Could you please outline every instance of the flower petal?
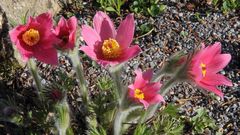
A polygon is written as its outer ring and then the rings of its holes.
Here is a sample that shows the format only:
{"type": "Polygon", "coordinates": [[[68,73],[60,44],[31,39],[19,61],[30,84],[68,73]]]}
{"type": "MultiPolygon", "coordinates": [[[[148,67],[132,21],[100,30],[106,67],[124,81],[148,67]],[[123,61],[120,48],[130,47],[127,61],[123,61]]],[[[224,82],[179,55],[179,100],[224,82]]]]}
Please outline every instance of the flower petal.
{"type": "Polygon", "coordinates": [[[59,34],[61,30],[61,28],[67,27],[66,26],[67,23],[64,17],[61,17],[56,28],[55,28],[54,32],[56,35],[60,35],[59,34]]]}
{"type": "Polygon", "coordinates": [[[81,50],[92,59],[94,60],[98,60],[97,59],[96,53],[95,53],[93,48],[88,46],[81,46],[80,49],[81,50]]]}
{"type": "Polygon", "coordinates": [[[67,22],[69,29],[70,33],[68,39],[69,37],[69,41],[67,45],[65,46],[69,49],[72,49],[73,51],[75,44],[76,33],[77,27],[77,19],[74,15],[73,17],[69,18],[67,22]]]}
{"type": "Polygon", "coordinates": [[[214,93],[222,98],[223,98],[223,93],[218,89],[214,86],[212,86],[199,82],[201,83],[198,83],[199,86],[206,90],[210,91],[214,93]]]}
{"type": "Polygon", "coordinates": [[[123,49],[123,54],[122,55],[119,59],[118,61],[121,63],[122,62],[127,61],[131,59],[137,55],[141,52],[141,48],[137,45],[135,45],[131,47],[124,50],[123,49]]]}
{"type": "Polygon", "coordinates": [[[15,44],[18,50],[21,54],[22,56],[26,55],[30,56],[32,53],[32,48],[24,43],[23,41],[19,39],[19,38],[24,31],[26,31],[27,27],[27,26],[20,25],[10,31],[9,32],[10,37],[11,41],[15,44]]]}
{"type": "Polygon", "coordinates": [[[149,107],[149,103],[147,101],[143,100],[140,99],[139,101],[144,105],[144,109],[147,109],[149,107]]]}
{"type": "Polygon", "coordinates": [[[231,59],[231,55],[229,54],[218,54],[220,55],[216,55],[209,63],[208,62],[207,69],[206,68],[207,72],[214,73],[216,73],[223,69],[223,68],[227,66],[227,65],[230,61],[231,59]]]}
{"type": "Polygon", "coordinates": [[[53,49],[41,49],[35,50],[33,56],[40,61],[45,63],[53,65],[57,65],[58,63],[58,61],[57,52],[55,48],[51,48],[53,49]]]}
{"type": "Polygon", "coordinates": [[[147,70],[146,72],[142,73],[143,72],[139,69],[137,69],[136,71],[135,69],[136,79],[135,77],[134,87],[136,88],[140,88],[140,89],[144,87],[150,80],[152,77],[152,73],[153,75],[152,70],[147,70]]]}
{"type": "Polygon", "coordinates": [[[98,58],[97,63],[103,66],[103,67],[110,66],[108,65],[112,66],[112,67],[117,65],[120,64],[118,61],[111,61],[100,59],[99,60],[98,58]]]}
{"type": "Polygon", "coordinates": [[[133,85],[130,85],[128,86],[129,90],[129,97],[134,98],[134,93],[135,89],[133,85]]]}
{"type": "Polygon", "coordinates": [[[113,30],[110,24],[108,20],[107,22],[107,19],[104,18],[102,22],[100,31],[99,35],[100,35],[102,41],[107,40],[110,38],[115,38],[115,32],[114,34],[115,30],[114,28],[113,30]]]}
{"type": "Polygon", "coordinates": [[[164,102],[165,104],[165,101],[163,97],[159,94],[156,95],[151,99],[148,101],[150,104],[155,104],[160,102],[164,102]]]}
{"type": "Polygon", "coordinates": [[[86,42],[88,46],[93,46],[97,43],[95,42],[101,42],[101,38],[100,37],[96,31],[90,27],[86,25],[84,25],[83,24],[81,33],[85,42],[86,42]]]}
{"type": "Polygon", "coordinates": [[[127,48],[131,43],[133,39],[135,26],[134,22],[134,18],[133,14],[129,14],[126,18],[126,19],[122,21],[119,27],[118,27],[116,39],[120,45],[124,48],[127,48]]]}
{"type": "Polygon", "coordinates": [[[114,36],[115,38],[116,32],[116,31],[113,23],[109,17],[108,15],[101,11],[98,11],[95,15],[93,19],[93,22],[94,28],[98,34],[100,34],[102,30],[103,26],[102,28],[102,24],[104,20],[108,22],[109,23],[107,23],[110,28],[108,28],[112,30],[112,32],[111,32],[114,36]]]}
{"type": "Polygon", "coordinates": [[[76,31],[77,25],[77,18],[75,16],[71,16],[73,17],[69,18],[67,22],[68,26],[69,27],[71,31],[76,31]]]}
{"type": "Polygon", "coordinates": [[[9,31],[10,38],[12,42],[16,44],[16,43],[18,40],[18,36],[23,32],[27,30],[27,27],[23,25],[20,25],[18,26],[13,29],[9,31]]]}
{"type": "Polygon", "coordinates": [[[207,73],[207,76],[202,79],[202,83],[203,82],[206,84],[215,86],[220,85],[222,85],[233,86],[231,81],[227,78],[224,76],[220,74],[214,74],[208,75],[207,73]]]}
{"type": "Polygon", "coordinates": [[[42,23],[40,24],[45,24],[46,27],[54,25],[53,24],[52,15],[48,12],[44,13],[43,13],[36,17],[36,21],[42,23]]]}
{"type": "Polygon", "coordinates": [[[220,54],[221,52],[221,43],[220,42],[216,42],[211,46],[209,47],[209,51],[215,54],[220,54]]]}
{"type": "Polygon", "coordinates": [[[150,97],[157,94],[160,90],[162,84],[159,82],[153,82],[155,83],[150,83],[146,84],[144,88],[141,90],[145,93],[144,94],[148,95],[148,97],[150,97]]]}
{"type": "Polygon", "coordinates": [[[201,58],[199,59],[201,59],[203,63],[207,64],[212,62],[213,61],[212,59],[217,55],[221,53],[221,46],[220,42],[216,42],[215,44],[208,46],[202,50],[201,58]]]}

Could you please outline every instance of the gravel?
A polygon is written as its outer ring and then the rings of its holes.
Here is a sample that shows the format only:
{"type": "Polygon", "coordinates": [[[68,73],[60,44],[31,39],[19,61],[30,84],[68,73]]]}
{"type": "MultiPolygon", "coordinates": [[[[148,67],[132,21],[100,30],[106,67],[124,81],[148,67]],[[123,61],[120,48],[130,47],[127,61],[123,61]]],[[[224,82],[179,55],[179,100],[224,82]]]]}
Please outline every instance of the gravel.
{"type": "MultiPolygon", "coordinates": [[[[124,71],[123,81],[128,84],[133,80],[134,75],[133,70],[139,68],[145,70],[152,67],[155,71],[161,67],[161,63],[172,54],[182,49],[191,50],[196,47],[197,47],[203,42],[207,44],[211,44],[217,41],[222,43],[223,51],[225,53],[229,53],[232,55],[232,59],[230,63],[221,73],[228,77],[233,83],[233,87],[221,87],[221,88],[225,95],[223,100],[220,99],[206,92],[186,83],[176,85],[165,97],[166,101],[181,105],[181,109],[180,111],[183,115],[192,116],[196,113],[195,110],[200,107],[208,108],[209,112],[209,115],[215,119],[220,131],[223,131],[223,134],[236,134],[240,133],[240,86],[240,23],[240,17],[236,14],[224,15],[219,12],[211,12],[207,14],[200,13],[200,20],[196,16],[196,12],[187,10],[183,8],[173,1],[172,4],[168,5],[166,11],[162,14],[154,18],[145,17],[135,14],[136,31],[134,43],[137,43],[143,51],[142,53],[126,64],[124,71]],[[143,37],[141,37],[139,26],[146,23],[152,24],[154,28],[153,32],[143,37]],[[183,98],[185,102],[180,102],[183,98]]],[[[84,55],[80,58],[82,59],[85,71],[86,78],[90,87],[90,92],[94,94],[96,78],[109,74],[104,68],[94,65],[91,60],[84,55]]],[[[61,70],[73,76],[76,74],[72,69],[72,65],[67,56],[63,55],[59,59],[61,64],[58,68],[49,66],[45,64],[40,64],[38,65],[41,70],[41,75],[44,77],[45,81],[51,80],[50,75],[54,70],[61,70]]],[[[94,14],[93,9],[86,9],[77,16],[81,24],[91,24],[91,21],[94,14]]],[[[26,69],[21,72],[19,78],[25,82],[26,87],[30,85],[32,81],[25,81],[28,80],[32,80],[27,70],[26,69]]],[[[77,95],[73,93],[72,100],[76,100],[77,95]]],[[[115,23],[118,24],[119,20],[115,23]]]]}

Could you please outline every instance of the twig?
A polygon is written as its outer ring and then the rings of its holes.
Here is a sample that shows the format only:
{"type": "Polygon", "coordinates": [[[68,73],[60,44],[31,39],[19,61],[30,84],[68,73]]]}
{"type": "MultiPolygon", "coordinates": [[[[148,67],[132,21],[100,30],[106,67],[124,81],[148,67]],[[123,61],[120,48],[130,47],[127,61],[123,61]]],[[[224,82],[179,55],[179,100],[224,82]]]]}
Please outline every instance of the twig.
{"type": "Polygon", "coordinates": [[[150,34],[151,34],[154,29],[153,27],[149,32],[146,33],[135,38],[134,37],[135,40],[141,38],[150,34]]]}

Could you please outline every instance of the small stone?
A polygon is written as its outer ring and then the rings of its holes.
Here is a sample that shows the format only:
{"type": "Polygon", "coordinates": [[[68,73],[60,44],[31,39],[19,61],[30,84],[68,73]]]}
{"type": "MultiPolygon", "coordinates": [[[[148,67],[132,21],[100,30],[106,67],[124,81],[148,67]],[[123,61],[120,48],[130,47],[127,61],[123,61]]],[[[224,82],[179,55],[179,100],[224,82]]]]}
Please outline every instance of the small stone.
{"type": "Polygon", "coordinates": [[[183,15],[183,13],[179,13],[179,16],[182,17],[183,15]]]}

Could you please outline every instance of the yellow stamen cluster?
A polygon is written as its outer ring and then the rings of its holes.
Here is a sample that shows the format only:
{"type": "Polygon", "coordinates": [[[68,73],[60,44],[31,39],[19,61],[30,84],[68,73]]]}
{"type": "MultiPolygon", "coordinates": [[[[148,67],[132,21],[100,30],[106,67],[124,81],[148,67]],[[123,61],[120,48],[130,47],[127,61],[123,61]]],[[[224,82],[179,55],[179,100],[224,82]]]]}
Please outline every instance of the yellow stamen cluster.
{"type": "Polygon", "coordinates": [[[135,89],[134,93],[134,97],[140,99],[144,99],[144,93],[139,89],[135,89]]]}
{"type": "Polygon", "coordinates": [[[105,40],[104,41],[102,47],[102,51],[104,58],[109,59],[113,59],[117,58],[121,55],[122,51],[120,46],[116,40],[109,38],[111,39],[105,40]]]}
{"type": "Polygon", "coordinates": [[[29,29],[29,30],[25,32],[22,36],[22,39],[27,45],[32,46],[38,43],[40,39],[40,35],[38,30],[33,29],[29,29]]]}
{"type": "Polygon", "coordinates": [[[206,64],[202,63],[201,62],[201,66],[200,64],[201,68],[203,77],[207,76],[206,75],[206,64]]]}

